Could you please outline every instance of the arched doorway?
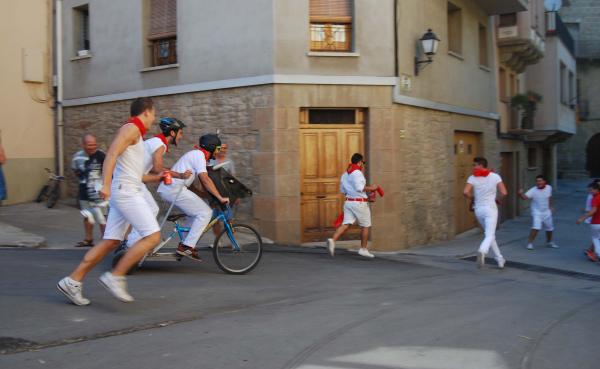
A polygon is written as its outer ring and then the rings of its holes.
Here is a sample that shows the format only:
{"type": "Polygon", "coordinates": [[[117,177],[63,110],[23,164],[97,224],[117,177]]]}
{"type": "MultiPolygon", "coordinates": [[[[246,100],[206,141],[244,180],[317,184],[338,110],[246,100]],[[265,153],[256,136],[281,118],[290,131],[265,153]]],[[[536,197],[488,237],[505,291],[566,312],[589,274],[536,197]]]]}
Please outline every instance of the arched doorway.
{"type": "Polygon", "coordinates": [[[589,171],[591,177],[597,178],[600,177],[600,133],[593,136],[588,142],[586,150],[586,170],[589,171]]]}

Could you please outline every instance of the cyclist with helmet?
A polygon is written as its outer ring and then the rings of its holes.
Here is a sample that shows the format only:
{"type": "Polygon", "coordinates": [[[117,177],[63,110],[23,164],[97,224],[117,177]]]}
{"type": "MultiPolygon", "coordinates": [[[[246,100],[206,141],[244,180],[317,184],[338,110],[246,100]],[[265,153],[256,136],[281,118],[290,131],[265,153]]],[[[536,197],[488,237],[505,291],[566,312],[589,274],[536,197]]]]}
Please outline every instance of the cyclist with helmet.
{"type": "Polygon", "coordinates": [[[207,163],[210,159],[214,159],[215,154],[219,152],[221,147],[221,141],[217,134],[207,134],[200,137],[199,146],[183,155],[173,166],[172,170],[179,172],[191,171],[193,175],[186,179],[174,178],[172,185],[159,184],[158,192],[162,199],[169,202],[174,202],[175,206],[187,215],[190,227],[190,231],[177,249],[176,253],[196,261],[201,261],[195,246],[212,216],[212,210],[208,204],[188,188],[197,176],[204,188],[217,199],[221,204],[229,203],[229,198],[221,196],[215,185],[208,175],[207,170],[207,163]]]}
{"type": "MultiPolygon", "coordinates": [[[[165,117],[158,122],[162,133],[144,141],[144,173],[143,182],[145,183],[161,181],[163,173],[168,169],[163,167],[163,157],[165,153],[169,152],[169,145],[177,146],[183,135],[183,130],[186,126],[183,122],[175,118],[165,117]]],[[[158,215],[159,208],[149,190],[144,185],[143,190],[143,194],[155,217],[158,215]]],[[[137,231],[134,228],[128,237],[127,244],[128,248],[138,241],[141,237],[137,231]]],[[[188,179],[191,175],[191,171],[186,171],[183,173],[170,171],[172,178],[188,179]]]]}

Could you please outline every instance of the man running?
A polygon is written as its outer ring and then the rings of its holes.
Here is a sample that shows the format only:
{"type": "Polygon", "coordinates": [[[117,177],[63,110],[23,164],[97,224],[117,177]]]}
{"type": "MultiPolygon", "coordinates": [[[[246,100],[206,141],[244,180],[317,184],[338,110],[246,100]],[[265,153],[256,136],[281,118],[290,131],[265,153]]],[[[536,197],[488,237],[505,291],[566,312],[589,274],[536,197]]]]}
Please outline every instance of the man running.
{"type": "Polygon", "coordinates": [[[376,191],[378,186],[374,184],[370,186],[366,185],[366,179],[362,171],[366,163],[362,154],[356,152],[351,158],[351,163],[340,179],[340,190],[346,197],[344,205],[344,218],[341,226],[337,228],[333,236],[327,240],[327,245],[330,255],[334,257],[335,249],[335,243],[344,233],[350,226],[356,222],[361,228],[361,247],[358,254],[367,258],[374,258],[373,254],[368,251],[368,240],[371,223],[371,215],[366,191],[376,191]]]}
{"type": "Polygon", "coordinates": [[[207,162],[220,150],[221,141],[216,134],[207,134],[200,137],[199,146],[183,155],[172,167],[173,171],[180,172],[191,171],[193,175],[186,179],[173,179],[173,184],[169,186],[161,183],[158,189],[159,195],[166,201],[174,204],[188,216],[190,229],[185,239],[178,246],[176,253],[196,261],[202,261],[196,249],[196,245],[205,228],[208,224],[212,215],[212,210],[206,202],[188,188],[197,176],[205,189],[223,205],[229,202],[228,197],[222,197],[207,173],[207,162]]]}
{"type": "Polygon", "coordinates": [[[500,176],[487,168],[488,164],[487,159],[478,156],[474,160],[474,166],[473,173],[468,179],[463,192],[464,196],[469,199],[474,201],[474,211],[478,221],[484,230],[485,236],[478,250],[477,257],[477,264],[479,268],[483,267],[485,263],[485,257],[491,247],[499,268],[504,268],[505,260],[500,251],[496,241],[495,234],[498,217],[498,210],[496,201],[498,190],[502,198],[507,195],[507,190],[500,176]]]}
{"type": "Polygon", "coordinates": [[[68,276],[58,282],[57,288],[76,305],[87,305],[91,302],[82,295],[82,280],[103,258],[117,247],[123,239],[130,224],[137,230],[143,238],[130,248],[112,271],[103,273],[98,281],[115,297],[124,302],[134,302],[133,297],[128,293],[125,275],[146,253],[154,248],[160,242],[160,231],[158,223],[143,195],[144,149],[143,136],[155,121],[155,109],[151,98],[138,98],[133,101],[130,108],[130,120],[119,129],[115,138],[110,146],[103,165],[103,184],[100,194],[104,199],[109,199],[110,208],[103,240],[88,251],[76,269],[68,276]]]}
{"type": "MultiPolygon", "coordinates": [[[[143,183],[156,182],[160,182],[165,169],[163,165],[163,155],[169,151],[169,144],[176,146],[183,137],[183,129],[186,124],[175,118],[162,118],[159,123],[160,128],[162,133],[154,137],[144,141],[144,147],[145,151],[144,158],[144,174],[143,183]]],[[[147,187],[143,186],[144,197],[152,210],[154,217],[158,216],[159,207],[147,187]]],[[[128,238],[126,247],[130,247],[142,237],[137,230],[133,229],[128,238]]],[[[186,179],[192,175],[189,170],[184,173],[170,172],[173,178],[186,179]]]]}
{"type": "Polygon", "coordinates": [[[577,219],[576,223],[580,224],[587,219],[591,217],[590,232],[591,230],[591,238],[594,249],[596,255],[600,255],[600,185],[596,182],[592,182],[589,186],[592,197],[591,209],[584,214],[584,215],[577,219]]]}
{"type": "Polygon", "coordinates": [[[518,192],[519,197],[524,200],[531,200],[531,214],[533,222],[528,240],[527,249],[531,250],[535,249],[533,243],[539,231],[544,228],[546,231],[547,246],[551,248],[558,248],[559,246],[552,242],[554,228],[552,214],[553,210],[552,197],[552,188],[547,182],[543,175],[538,175],[536,178],[536,186],[529,189],[525,194],[521,188],[518,192]]]}

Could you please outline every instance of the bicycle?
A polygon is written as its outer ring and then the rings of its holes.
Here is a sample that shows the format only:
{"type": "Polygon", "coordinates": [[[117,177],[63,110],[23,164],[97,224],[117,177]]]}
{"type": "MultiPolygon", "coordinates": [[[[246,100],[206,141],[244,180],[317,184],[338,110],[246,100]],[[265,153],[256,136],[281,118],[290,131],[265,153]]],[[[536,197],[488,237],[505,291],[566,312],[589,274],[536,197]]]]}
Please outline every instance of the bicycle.
{"type": "Polygon", "coordinates": [[[51,170],[48,168],[44,168],[48,176],[48,182],[43,186],[35,200],[35,202],[41,202],[46,200],[46,204],[47,208],[51,208],[55,206],[60,196],[60,184],[66,177],[57,175],[51,170]]]}
{"type": "MultiPolygon", "coordinates": [[[[219,222],[223,223],[224,227],[220,234],[216,237],[211,247],[214,260],[221,270],[229,274],[239,275],[248,273],[258,265],[262,255],[262,239],[259,233],[250,225],[233,223],[233,213],[228,204],[225,207],[217,207],[213,213],[213,217],[204,230],[201,237],[205,235],[213,226],[219,222]]],[[[166,220],[175,224],[173,231],[135,266],[127,273],[130,274],[139,269],[146,260],[169,261],[175,260],[180,261],[184,257],[174,252],[159,252],[170,240],[177,236],[180,242],[184,239],[184,234],[190,231],[190,227],[185,227],[179,224],[178,220],[187,216],[183,214],[170,214],[173,205],[171,205],[161,225],[161,230],[166,220]]],[[[121,246],[116,252],[112,262],[114,268],[127,250],[127,246],[121,246]]]]}

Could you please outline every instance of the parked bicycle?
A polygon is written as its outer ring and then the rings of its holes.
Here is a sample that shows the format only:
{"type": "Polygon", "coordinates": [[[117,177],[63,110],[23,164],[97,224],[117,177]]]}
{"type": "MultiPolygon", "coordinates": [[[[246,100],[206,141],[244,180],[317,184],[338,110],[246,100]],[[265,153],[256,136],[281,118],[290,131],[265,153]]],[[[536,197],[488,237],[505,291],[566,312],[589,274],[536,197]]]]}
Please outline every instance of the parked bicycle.
{"type": "Polygon", "coordinates": [[[58,175],[48,168],[44,168],[48,176],[48,182],[43,186],[38,195],[35,201],[39,203],[39,202],[46,201],[47,208],[51,208],[55,206],[60,196],[60,184],[66,177],[58,175]]]}

